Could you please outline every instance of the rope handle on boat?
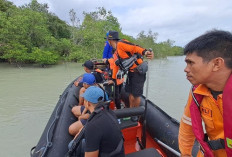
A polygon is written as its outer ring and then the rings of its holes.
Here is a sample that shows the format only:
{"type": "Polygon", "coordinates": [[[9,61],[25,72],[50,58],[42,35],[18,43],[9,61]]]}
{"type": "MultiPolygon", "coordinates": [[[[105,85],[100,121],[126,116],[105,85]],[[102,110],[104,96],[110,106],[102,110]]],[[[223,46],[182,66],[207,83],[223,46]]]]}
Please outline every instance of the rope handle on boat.
{"type": "MultiPolygon", "coordinates": [[[[148,59],[148,68],[147,75],[146,86],[146,90],[145,105],[145,109],[143,119],[142,135],[142,136],[141,140],[142,139],[143,150],[144,149],[146,148],[146,119],[147,107],[148,97],[147,99],[148,95],[148,91],[149,81],[149,76],[150,70],[149,70],[150,68],[149,67],[150,59],[148,59]]],[[[150,48],[149,47],[149,51],[152,52],[152,49],[150,48]]]]}
{"type": "Polygon", "coordinates": [[[35,146],[31,148],[30,155],[32,157],[35,149],[37,147],[35,146]],[[33,152],[32,153],[32,151],[33,151],[33,152]]]}
{"type": "MultiPolygon", "coordinates": [[[[60,97],[60,105],[57,107],[55,117],[54,115],[54,119],[48,129],[46,136],[46,141],[47,141],[45,146],[42,147],[37,151],[32,153],[33,150],[35,150],[36,146],[35,146],[32,148],[30,153],[31,157],[33,157],[33,154],[35,154],[33,153],[38,154],[39,152],[43,154],[40,155],[40,157],[44,157],[45,153],[47,152],[48,148],[52,147],[52,143],[53,144],[50,140],[49,142],[49,134],[51,131],[54,131],[54,126],[52,130],[52,126],[56,124],[56,122],[59,118],[60,117],[59,114],[59,110],[62,110],[63,105],[65,101],[63,99],[66,95],[68,92],[67,90],[66,93],[62,94],[60,97]]],[[[51,138],[50,139],[52,139],[53,135],[54,134],[51,134],[51,138]]]]}

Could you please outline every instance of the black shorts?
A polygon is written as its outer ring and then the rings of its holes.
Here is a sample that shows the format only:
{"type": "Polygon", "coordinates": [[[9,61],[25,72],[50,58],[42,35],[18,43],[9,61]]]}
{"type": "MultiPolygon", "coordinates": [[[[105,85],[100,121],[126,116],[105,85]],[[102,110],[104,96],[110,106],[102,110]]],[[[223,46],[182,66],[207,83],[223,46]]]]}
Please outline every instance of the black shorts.
{"type": "Polygon", "coordinates": [[[145,83],[146,78],[146,74],[140,74],[137,72],[128,72],[128,74],[126,82],[125,91],[133,95],[134,97],[138,97],[142,95],[143,93],[144,81],[145,83]]]}
{"type": "MultiPolygon", "coordinates": [[[[83,126],[87,123],[87,119],[82,119],[80,120],[83,126]]],[[[84,111],[85,107],[83,104],[81,107],[81,113],[84,111]]],[[[88,111],[87,110],[87,112],[88,112],[88,111]]]]}

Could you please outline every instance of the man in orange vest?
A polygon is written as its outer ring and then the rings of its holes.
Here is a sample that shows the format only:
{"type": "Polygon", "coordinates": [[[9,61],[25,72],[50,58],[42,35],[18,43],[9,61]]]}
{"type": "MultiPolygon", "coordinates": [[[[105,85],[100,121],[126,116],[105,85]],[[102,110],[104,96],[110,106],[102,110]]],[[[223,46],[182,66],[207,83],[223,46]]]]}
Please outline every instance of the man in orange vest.
{"type": "Polygon", "coordinates": [[[143,63],[143,58],[144,54],[148,59],[153,59],[154,55],[152,51],[148,51],[145,49],[128,41],[119,39],[119,35],[117,31],[109,31],[109,36],[108,34],[107,39],[109,43],[113,48],[115,50],[114,54],[117,55],[117,61],[115,62],[120,68],[117,74],[117,78],[121,78],[128,70],[128,74],[125,89],[129,94],[129,99],[130,107],[138,107],[140,104],[140,97],[143,93],[143,89],[144,83],[146,79],[146,73],[139,73],[137,69],[136,68],[143,63]],[[132,61],[134,62],[129,62],[129,64],[127,64],[128,61],[132,61]]]}
{"type": "Polygon", "coordinates": [[[117,57],[115,53],[114,53],[112,58],[106,60],[106,64],[109,64],[109,68],[111,71],[111,75],[108,81],[108,84],[111,85],[113,84],[114,86],[114,92],[115,94],[114,101],[117,109],[121,109],[121,99],[120,95],[122,86],[124,81],[124,77],[118,78],[116,77],[118,76],[116,76],[119,69],[119,68],[115,63],[115,62],[117,59],[117,57]]]}
{"type": "Polygon", "coordinates": [[[187,78],[193,86],[188,99],[187,104],[185,107],[184,113],[181,119],[179,133],[179,147],[182,157],[191,157],[192,149],[195,139],[200,143],[200,149],[197,156],[214,157],[232,157],[232,125],[231,121],[232,105],[232,33],[224,31],[214,30],[202,35],[193,40],[185,46],[184,53],[186,56],[185,61],[187,65],[184,70],[187,78]],[[202,120],[204,123],[205,133],[202,124],[202,120]]]}

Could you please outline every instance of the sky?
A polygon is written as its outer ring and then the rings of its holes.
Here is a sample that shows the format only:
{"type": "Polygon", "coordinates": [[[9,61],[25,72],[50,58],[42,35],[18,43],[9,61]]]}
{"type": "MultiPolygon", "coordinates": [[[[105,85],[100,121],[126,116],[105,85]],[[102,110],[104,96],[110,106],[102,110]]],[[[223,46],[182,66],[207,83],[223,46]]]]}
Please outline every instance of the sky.
{"type": "MultiPolygon", "coordinates": [[[[72,8],[77,13],[77,17],[81,20],[83,19],[83,11],[87,12],[96,11],[96,7],[103,7],[107,10],[112,12],[113,16],[116,17],[121,25],[122,31],[125,34],[135,37],[142,31],[146,33],[150,30],[154,33],[158,33],[158,37],[157,42],[166,41],[170,39],[175,41],[174,45],[183,47],[190,41],[209,30],[216,29],[230,31],[232,31],[232,0],[36,0],[40,3],[47,3],[49,7],[49,11],[54,13],[61,19],[70,24],[69,16],[69,12],[72,8]]],[[[18,6],[29,3],[32,0],[9,0],[18,6]]]]}

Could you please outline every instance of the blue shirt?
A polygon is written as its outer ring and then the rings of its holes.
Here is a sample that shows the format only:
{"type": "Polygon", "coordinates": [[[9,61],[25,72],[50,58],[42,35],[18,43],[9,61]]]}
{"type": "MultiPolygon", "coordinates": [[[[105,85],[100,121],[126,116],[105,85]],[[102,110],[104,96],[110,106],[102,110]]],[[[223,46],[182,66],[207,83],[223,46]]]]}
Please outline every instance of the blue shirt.
{"type": "Polygon", "coordinates": [[[103,52],[103,59],[106,58],[107,59],[112,58],[112,49],[113,49],[110,45],[108,41],[107,42],[106,40],[105,45],[103,52]]]}

